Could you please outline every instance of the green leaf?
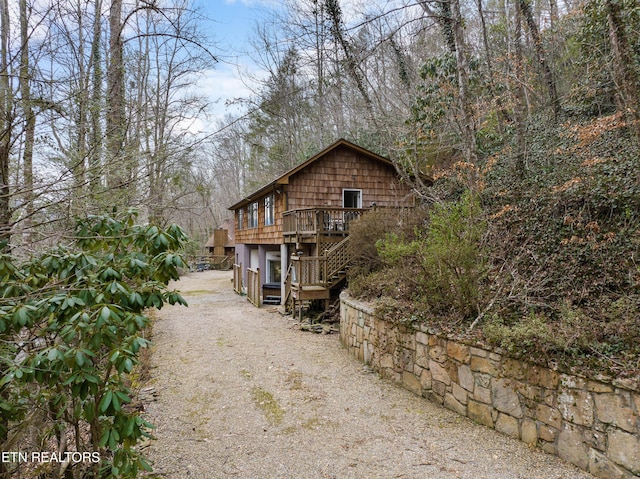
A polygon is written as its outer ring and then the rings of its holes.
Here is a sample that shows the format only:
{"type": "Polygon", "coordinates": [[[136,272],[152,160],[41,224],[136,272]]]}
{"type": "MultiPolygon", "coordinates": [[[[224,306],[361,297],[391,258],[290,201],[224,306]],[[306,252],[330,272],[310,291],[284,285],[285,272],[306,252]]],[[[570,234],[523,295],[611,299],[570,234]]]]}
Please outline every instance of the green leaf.
{"type": "Polygon", "coordinates": [[[85,358],[83,353],[81,352],[83,351],[76,351],[75,357],[76,361],[76,364],[80,367],[82,367],[85,363],[85,358]]]}
{"type": "Polygon", "coordinates": [[[133,362],[130,358],[126,358],[124,362],[124,370],[128,373],[132,371],[133,367],[133,362]]]}
{"type": "Polygon", "coordinates": [[[178,304],[183,306],[188,307],[188,304],[184,298],[177,292],[172,292],[167,295],[167,300],[171,305],[178,304]]]}
{"type": "Polygon", "coordinates": [[[144,307],[144,300],[143,300],[141,295],[137,291],[133,291],[130,295],[129,297],[129,301],[132,305],[136,305],[140,307],[144,307]]]}
{"type": "Polygon", "coordinates": [[[96,417],[95,403],[92,401],[86,401],[84,405],[84,414],[86,419],[90,422],[96,417]]]}
{"type": "Polygon", "coordinates": [[[146,233],[147,238],[151,239],[157,235],[159,231],[158,227],[154,225],[149,228],[146,233]]]}
{"type": "Polygon", "coordinates": [[[85,380],[91,383],[98,384],[99,382],[99,378],[93,375],[89,374],[85,374],[84,377],[85,380]]]}
{"type": "Polygon", "coordinates": [[[107,444],[109,440],[110,434],[110,428],[106,427],[102,434],[100,441],[100,443],[99,443],[101,447],[105,447],[107,444]]]}
{"type": "Polygon", "coordinates": [[[147,325],[148,321],[146,317],[142,315],[134,315],[134,320],[139,329],[142,329],[147,325]]]}
{"type": "Polygon", "coordinates": [[[134,418],[133,416],[128,419],[126,427],[124,433],[124,437],[128,437],[132,436],[134,428],[136,425],[135,416],[134,418]]]}
{"type": "Polygon", "coordinates": [[[106,306],[104,306],[101,311],[100,316],[103,321],[108,321],[111,316],[111,310],[106,306]]]}
{"type": "Polygon", "coordinates": [[[119,398],[116,394],[112,394],[111,397],[111,403],[115,411],[117,412],[121,410],[121,402],[119,398]]]}
{"type": "Polygon", "coordinates": [[[13,321],[20,325],[22,327],[23,327],[29,322],[30,316],[27,306],[24,306],[20,308],[14,313],[13,320],[13,321]]]}
{"type": "MultiPolygon", "coordinates": [[[[107,390],[103,396],[99,404],[99,408],[100,412],[105,412],[109,407],[112,401],[113,395],[112,391],[107,390]]],[[[102,439],[101,442],[102,444],[102,439]]]]}
{"type": "Polygon", "coordinates": [[[52,362],[60,358],[62,354],[58,349],[53,348],[51,349],[50,349],[47,355],[48,360],[52,362]]]}
{"type": "Polygon", "coordinates": [[[74,373],[62,383],[63,386],[67,386],[73,383],[77,380],[78,376],[78,374],[76,373],[74,373]]]}
{"type": "Polygon", "coordinates": [[[117,271],[110,267],[108,267],[102,272],[101,277],[104,280],[108,280],[113,279],[117,280],[121,279],[121,274],[117,271]]]}
{"type": "Polygon", "coordinates": [[[139,465],[140,463],[140,467],[146,471],[148,472],[152,472],[153,470],[149,464],[148,462],[141,458],[137,460],[139,465]]]}
{"type": "Polygon", "coordinates": [[[119,439],[119,434],[116,429],[111,429],[110,433],[109,442],[109,446],[111,450],[116,450],[117,448],[118,443],[119,439]]]}
{"type": "Polygon", "coordinates": [[[125,392],[121,391],[116,391],[115,394],[122,402],[123,403],[127,403],[131,402],[131,399],[125,392]]]}

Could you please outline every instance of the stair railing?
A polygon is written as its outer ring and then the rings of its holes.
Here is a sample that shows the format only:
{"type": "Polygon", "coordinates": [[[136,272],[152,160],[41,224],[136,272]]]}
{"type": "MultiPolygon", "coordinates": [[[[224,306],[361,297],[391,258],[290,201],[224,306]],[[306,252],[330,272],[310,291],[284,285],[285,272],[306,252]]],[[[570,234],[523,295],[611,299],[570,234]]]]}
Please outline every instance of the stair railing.
{"type": "Polygon", "coordinates": [[[347,236],[341,241],[324,252],[324,255],[326,263],[326,274],[325,278],[327,283],[330,283],[332,278],[344,270],[351,262],[354,256],[351,245],[350,236],[347,236]]]}

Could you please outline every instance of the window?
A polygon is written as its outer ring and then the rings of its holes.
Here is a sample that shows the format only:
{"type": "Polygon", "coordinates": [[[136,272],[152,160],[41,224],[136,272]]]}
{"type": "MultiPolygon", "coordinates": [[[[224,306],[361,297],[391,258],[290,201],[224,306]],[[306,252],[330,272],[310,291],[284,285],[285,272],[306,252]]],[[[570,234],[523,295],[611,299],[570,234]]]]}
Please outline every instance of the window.
{"type": "Polygon", "coordinates": [[[274,225],[274,195],[267,195],[264,200],[264,205],[265,211],[264,224],[265,226],[274,225]]]}
{"type": "Polygon", "coordinates": [[[344,189],[343,192],[343,208],[362,208],[362,190],[352,190],[344,189]]]}
{"type": "Polygon", "coordinates": [[[282,276],[281,273],[281,257],[280,253],[272,252],[266,252],[266,279],[267,283],[273,284],[277,284],[281,283],[282,276]]]}
{"type": "Polygon", "coordinates": [[[251,203],[248,207],[248,228],[256,228],[258,225],[258,202],[253,202],[255,203],[251,203]]]}
{"type": "Polygon", "coordinates": [[[268,271],[268,283],[281,283],[281,263],[280,259],[275,259],[273,260],[269,260],[267,265],[268,271]]]}
{"type": "Polygon", "coordinates": [[[237,212],[237,229],[243,229],[244,225],[244,208],[240,208],[237,212]]]}

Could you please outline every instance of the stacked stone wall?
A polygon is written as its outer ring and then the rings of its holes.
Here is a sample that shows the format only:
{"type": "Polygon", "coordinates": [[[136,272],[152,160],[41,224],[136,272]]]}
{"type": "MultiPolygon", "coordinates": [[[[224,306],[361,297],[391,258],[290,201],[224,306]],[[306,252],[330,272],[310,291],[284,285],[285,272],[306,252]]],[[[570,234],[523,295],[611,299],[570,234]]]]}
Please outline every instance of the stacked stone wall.
{"type": "Polygon", "coordinates": [[[498,352],[471,346],[432,334],[423,326],[413,326],[375,318],[371,305],[353,300],[344,292],[341,298],[340,338],[343,344],[355,356],[383,376],[399,383],[411,391],[486,426],[557,455],[598,477],[616,479],[640,477],[640,392],[620,381],[596,381],[560,372],[508,357],[498,352]]]}

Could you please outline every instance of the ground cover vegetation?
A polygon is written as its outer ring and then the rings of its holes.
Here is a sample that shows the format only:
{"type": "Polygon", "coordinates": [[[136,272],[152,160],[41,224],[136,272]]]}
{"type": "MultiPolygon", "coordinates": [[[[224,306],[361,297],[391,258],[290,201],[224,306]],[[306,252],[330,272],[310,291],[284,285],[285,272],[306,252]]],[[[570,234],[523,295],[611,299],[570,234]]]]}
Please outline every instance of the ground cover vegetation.
{"type": "Polygon", "coordinates": [[[503,349],[511,355],[591,376],[608,375],[637,383],[640,364],[640,272],[637,261],[640,244],[639,108],[640,52],[637,48],[640,10],[634,2],[585,1],[551,28],[537,30],[531,23],[531,3],[516,1],[514,18],[485,32],[491,38],[502,27],[513,33],[512,72],[496,84],[491,77],[506,73],[490,69],[505,58],[472,56],[466,76],[462,74],[457,48],[424,62],[417,98],[408,122],[414,135],[398,142],[397,161],[407,180],[412,182],[422,202],[414,222],[369,216],[353,232],[361,257],[351,272],[350,289],[358,297],[376,300],[379,314],[408,323],[426,323],[440,333],[503,349]],[[475,138],[471,143],[464,133],[466,101],[472,105],[475,138]],[[518,85],[512,83],[526,71],[539,74],[537,80],[518,85]],[[430,175],[434,183],[419,179],[430,175]]]}
{"type": "Polygon", "coordinates": [[[0,256],[1,297],[0,310],[0,335],[2,347],[0,394],[1,423],[0,434],[4,451],[15,451],[27,455],[2,462],[1,477],[58,477],[63,478],[136,477],[139,470],[151,470],[136,446],[141,439],[152,436],[152,426],[132,404],[135,391],[135,369],[143,352],[148,346],[149,310],[161,308],[165,303],[187,305],[178,293],[167,289],[168,282],[179,278],[178,270],[186,266],[178,252],[186,238],[183,231],[175,225],[162,229],[152,225],[140,226],[135,221],[137,215],[132,212],[119,217],[99,216],[79,220],[73,238],[66,244],[21,263],[7,253],[0,256]],[[47,458],[32,457],[46,450],[47,458]]]}
{"type": "Polygon", "coordinates": [[[428,323],[435,331],[475,342],[500,347],[513,356],[535,360],[554,367],[569,368],[590,376],[601,374],[636,379],[640,359],[639,274],[637,256],[639,251],[637,146],[615,117],[574,125],[574,134],[566,135],[567,125],[545,131],[531,147],[538,155],[530,155],[525,180],[514,180],[507,157],[497,155],[482,177],[482,188],[473,192],[456,177],[442,178],[436,185],[440,199],[420,207],[414,221],[398,225],[396,216],[383,212],[364,218],[352,234],[361,252],[348,284],[352,293],[362,298],[377,300],[379,314],[410,323],[428,323]],[[590,145],[588,159],[572,152],[584,132],[600,146],[590,145]],[[610,126],[593,134],[603,120],[610,126]]]}

